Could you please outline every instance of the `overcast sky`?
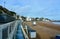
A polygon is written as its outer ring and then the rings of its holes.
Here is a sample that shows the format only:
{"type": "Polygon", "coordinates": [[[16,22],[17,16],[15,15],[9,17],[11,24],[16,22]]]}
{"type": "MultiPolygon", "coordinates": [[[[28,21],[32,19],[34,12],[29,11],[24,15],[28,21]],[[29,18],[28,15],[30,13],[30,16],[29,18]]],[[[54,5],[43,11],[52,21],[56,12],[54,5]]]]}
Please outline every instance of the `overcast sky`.
{"type": "Polygon", "coordinates": [[[25,16],[34,17],[45,17],[51,19],[53,19],[60,20],[60,0],[5,0],[0,0],[0,5],[4,6],[4,1],[5,1],[5,7],[10,10],[15,11],[17,14],[25,16]]]}

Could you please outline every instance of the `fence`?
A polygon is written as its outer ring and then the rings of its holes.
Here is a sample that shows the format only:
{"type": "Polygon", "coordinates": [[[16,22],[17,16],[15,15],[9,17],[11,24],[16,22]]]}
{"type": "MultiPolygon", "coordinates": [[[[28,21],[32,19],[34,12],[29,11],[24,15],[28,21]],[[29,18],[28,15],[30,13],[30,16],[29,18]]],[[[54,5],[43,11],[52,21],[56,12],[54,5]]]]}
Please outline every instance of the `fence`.
{"type": "Polygon", "coordinates": [[[4,24],[0,25],[0,39],[10,39],[14,38],[15,37],[14,35],[16,32],[17,26],[19,22],[20,21],[16,20],[15,21],[4,24]],[[13,37],[13,36],[14,36],[14,37],[13,37]]]}

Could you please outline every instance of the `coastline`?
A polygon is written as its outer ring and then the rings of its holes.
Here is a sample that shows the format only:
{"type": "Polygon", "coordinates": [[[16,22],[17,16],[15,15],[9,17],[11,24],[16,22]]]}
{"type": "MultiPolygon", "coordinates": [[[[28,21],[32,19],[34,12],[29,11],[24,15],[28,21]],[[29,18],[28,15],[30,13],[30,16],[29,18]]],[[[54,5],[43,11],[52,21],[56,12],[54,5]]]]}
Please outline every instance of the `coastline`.
{"type": "Polygon", "coordinates": [[[60,25],[59,24],[55,24],[51,22],[42,21],[38,21],[37,24],[38,25],[44,26],[47,27],[58,30],[60,30],[60,25]]]}

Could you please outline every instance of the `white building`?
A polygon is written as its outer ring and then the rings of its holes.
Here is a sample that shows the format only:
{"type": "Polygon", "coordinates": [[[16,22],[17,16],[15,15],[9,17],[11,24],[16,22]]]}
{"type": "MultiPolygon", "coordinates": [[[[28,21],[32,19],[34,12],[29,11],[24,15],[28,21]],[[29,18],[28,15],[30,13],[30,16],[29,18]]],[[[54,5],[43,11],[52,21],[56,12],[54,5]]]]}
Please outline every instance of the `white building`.
{"type": "Polygon", "coordinates": [[[27,16],[26,21],[31,21],[31,19],[32,18],[28,17],[27,16]]]}
{"type": "Polygon", "coordinates": [[[49,22],[50,21],[44,18],[43,21],[45,21],[49,22]]]}
{"type": "Polygon", "coordinates": [[[19,20],[20,18],[22,20],[21,16],[19,16],[19,20]]]}

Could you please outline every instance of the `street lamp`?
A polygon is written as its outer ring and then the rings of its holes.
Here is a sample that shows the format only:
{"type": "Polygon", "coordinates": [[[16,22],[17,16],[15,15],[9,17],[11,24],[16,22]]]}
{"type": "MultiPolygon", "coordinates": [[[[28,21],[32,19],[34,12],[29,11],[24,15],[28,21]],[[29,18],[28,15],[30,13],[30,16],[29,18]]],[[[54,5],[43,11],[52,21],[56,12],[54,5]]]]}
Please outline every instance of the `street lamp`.
{"type": "Polygon", "coordinates": [[[4,6],[5,8],[6,1],[4,1],[4,6]]]}

